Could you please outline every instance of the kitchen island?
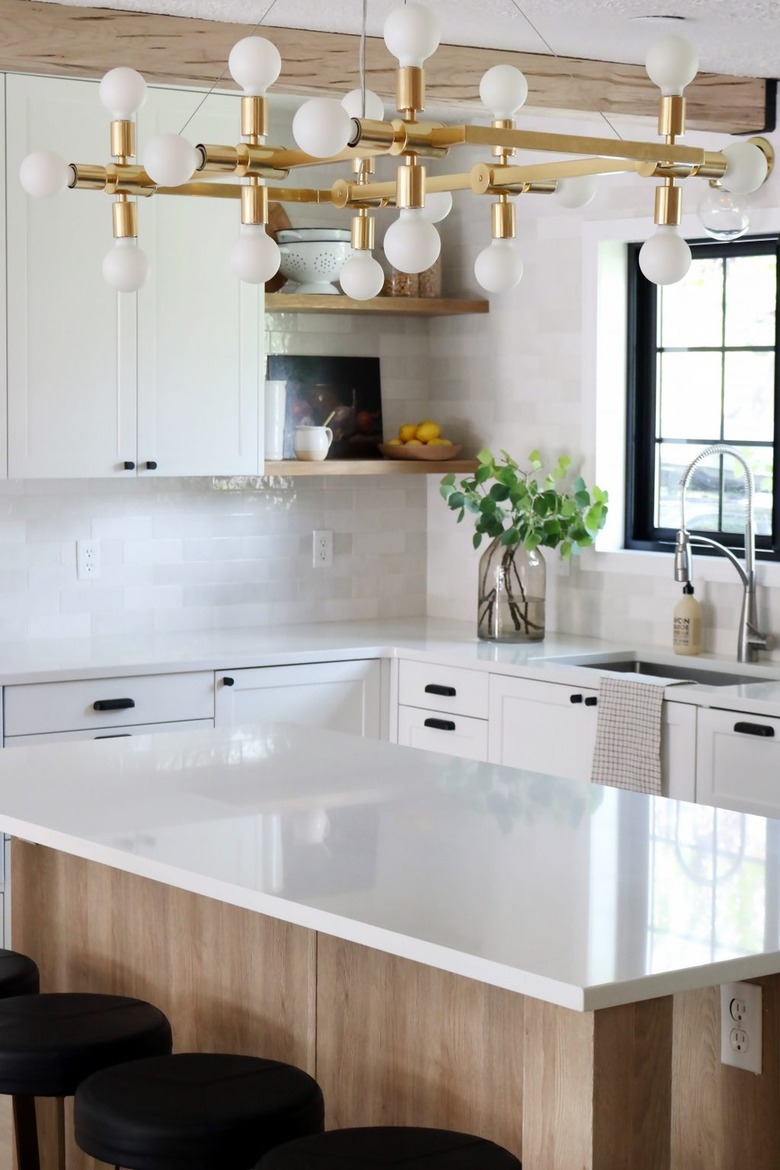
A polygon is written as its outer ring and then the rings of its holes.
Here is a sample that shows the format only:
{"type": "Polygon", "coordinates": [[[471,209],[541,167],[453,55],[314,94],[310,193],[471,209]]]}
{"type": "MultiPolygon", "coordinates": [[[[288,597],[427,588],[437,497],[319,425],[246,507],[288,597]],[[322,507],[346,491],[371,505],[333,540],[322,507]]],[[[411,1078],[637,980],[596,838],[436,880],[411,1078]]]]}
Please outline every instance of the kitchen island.
{"type": "Polygon", "coordinates": [[[325,1095],[328,1125],[418,1123],[474,1130],[515,1150],[528,1170],[722,1170],[739,1165],[770,1170],[777,1150],[780,823],[756,817],[566,781],[291,725],[272,725],[19,748],[0,754],[0,826],[14,841],[12,942],[40,963],[45,989],[119,991],[152,999],[171,1016],[176,1049],[252,1051],[297,1063],[318,1077],[325,1095]],[[764,1072],[761,1078],[719,1065],[719,982],[754,979],[764,986],[764,1072]]]}

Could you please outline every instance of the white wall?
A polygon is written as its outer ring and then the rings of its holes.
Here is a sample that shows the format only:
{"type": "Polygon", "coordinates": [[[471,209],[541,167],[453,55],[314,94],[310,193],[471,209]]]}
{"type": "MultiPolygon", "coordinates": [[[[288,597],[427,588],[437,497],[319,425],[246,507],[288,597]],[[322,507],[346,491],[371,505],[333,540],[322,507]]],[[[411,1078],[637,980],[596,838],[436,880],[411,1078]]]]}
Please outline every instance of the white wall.
{"type": "MultiPolygon", "coordinates": [[[[615,219],[626,229],[622,239],[642,239],[652,231],[653,183],[633,176],[602,179],[596,200],[581,212],[562,211],[551,197],[525,196],[517,199],[518,243],[525,261],[524,277],[515,291],[492,299],[489,318],[438,321],[432,328],[431,355],[435,384],[431,416],[454,420],[452,429],[495,450],[505,448],[519,461],[537,446],[552,464],[561,452],[568,452],[587,479],[610,491],[616,506],[621,496],[621,454],[604,437],[597,451],[597,412],[615,412],[620,405],[602,395],[605,371],[596,365],[596,240],[615,235],[615,219]]],[[[567,571],[554,552],[545,550],[550,584],[549,628],[665,647],[671,646],[672,612],[681,588],[674,581],[671,555],[588,551],[567,571]]],[[[458,526],[438,495],[438,483],[429,483],[429,614],[475,620],[477,554],[472,551],[468,522],[458,526]]],[[[696,558],[697,594],[704,605],[705,650],[734,655],[742,590],[735,572],[724,560],[696,558]]],[[[476,288],[470,266],[489,235],[487,209],[468,196],[449,229],[448,276],[457,287],[476,288]]],[[[762,625],[780,633],[780,566],[760,567],[762,625]]],[[[776,173],[755,198],[754,227],[780,227],[780,182],[776,173]]],[[[692,235],[704,235],[693,213],[705,182],[690,179],[684,189],[685,229],[692,235]]],[[[610,135],[605,124],[581,120],[555,123],[555,130],[610,135]]],[[[619,123],[622,136],[649,139],[655,135],[655,125],[619,123]]],[[[623,308],[616,304],[613,324],[618,368],[622,362],[623,308]]],[[[725,138],[689,133],[685,144],[721,148],[725,138]]],[[[539,118],[531,126],[551,125],[548,119],[539,118]]],[[[780,150],[780,135],[773,134],[773,147],[780,150]]]]}

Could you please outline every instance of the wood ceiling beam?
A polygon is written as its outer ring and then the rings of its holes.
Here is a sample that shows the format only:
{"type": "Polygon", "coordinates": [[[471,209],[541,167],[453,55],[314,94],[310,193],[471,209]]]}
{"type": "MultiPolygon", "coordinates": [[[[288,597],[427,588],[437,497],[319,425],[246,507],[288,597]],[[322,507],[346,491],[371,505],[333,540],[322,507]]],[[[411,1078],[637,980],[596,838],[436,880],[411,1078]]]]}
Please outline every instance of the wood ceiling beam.
{"type": "MultiPolygon", "coordinates": [[[[114,65],[131,65],[155,82],[209,86],[224,68],[231,45],[252,31],[249,25],[18,0],[0,0],[0,70],[96,78],[114,65]]],[[[475,105],[480,75],[494,63],[513,63],[525,73],[529,83],[528,106],[655,117],[658,93],[642,67],[443,44],[425,68],[429,102],[453,105],[475,105]]],[[[276,91],[309,95],[347,91],[357,86],[358,36],[271,27],[260,30],[278,45],[284,66],[276,91]]],[[[774,128],[774,83],[761,79],[704,74],[688,87],[688,127],[729,133],[756,133],[774,128]]],[[[366,50],[367,83],[392,105],[395,80],[393,61],[380,38],[368,38],[366,50]]],[[[235,88],[227,77],[219,88],[235,88]]]]}

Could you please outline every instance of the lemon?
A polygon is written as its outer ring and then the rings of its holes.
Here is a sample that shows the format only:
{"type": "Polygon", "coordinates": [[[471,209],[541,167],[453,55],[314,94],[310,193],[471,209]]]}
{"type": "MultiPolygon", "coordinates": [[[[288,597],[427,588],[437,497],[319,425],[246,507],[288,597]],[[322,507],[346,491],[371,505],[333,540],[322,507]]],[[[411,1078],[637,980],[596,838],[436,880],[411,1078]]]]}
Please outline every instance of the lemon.
{"type": "Polygon", "coordinates": [[[425,420],[417,426],[415,433],[415,437],[422,442],[427,443],[440,437],[441,433],[441,428],[436,422],[429,420],[425,420]]]}
{"type": "Polygon", "coordinates": [[[406,442],[414,438],[416,434],[417,426],[416,424],[405,423],[399,429],[399,438],[401,442],[406,442]]]}
{"type": "Polygon", "coordinates": [[[452,446],[452,441],[446,438],[442,437],[438,437],[433,439],[428,440],[426,445],[431,446],[452,446]]]}
{"type": "Polygon", "coordinates": [[[409,439],[404,445],[409,446],[420,446],[425,445],[421,440],[416,438],[409,439]]]}
{"type": "Polygon", "coordinates": [[[398,445],[403,445],[401,438],[393,438],[387,441],[387,445],[391,446],[398,445]]]}

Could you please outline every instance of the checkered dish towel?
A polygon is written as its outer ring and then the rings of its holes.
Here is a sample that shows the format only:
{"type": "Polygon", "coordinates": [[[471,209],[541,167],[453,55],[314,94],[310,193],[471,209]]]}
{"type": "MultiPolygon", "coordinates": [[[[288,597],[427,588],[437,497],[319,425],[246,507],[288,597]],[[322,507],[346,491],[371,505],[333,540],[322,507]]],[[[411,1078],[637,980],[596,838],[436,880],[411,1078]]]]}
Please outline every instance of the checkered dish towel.
{"type": "Polygon", "coordinates": [[[661,721],[664,690],[670,679],[645,678],[640,681],[630,675],[602,677],[599,692],[597,729],[592,765],[591,781],[648,794],[661,794],[661,721]]]}

